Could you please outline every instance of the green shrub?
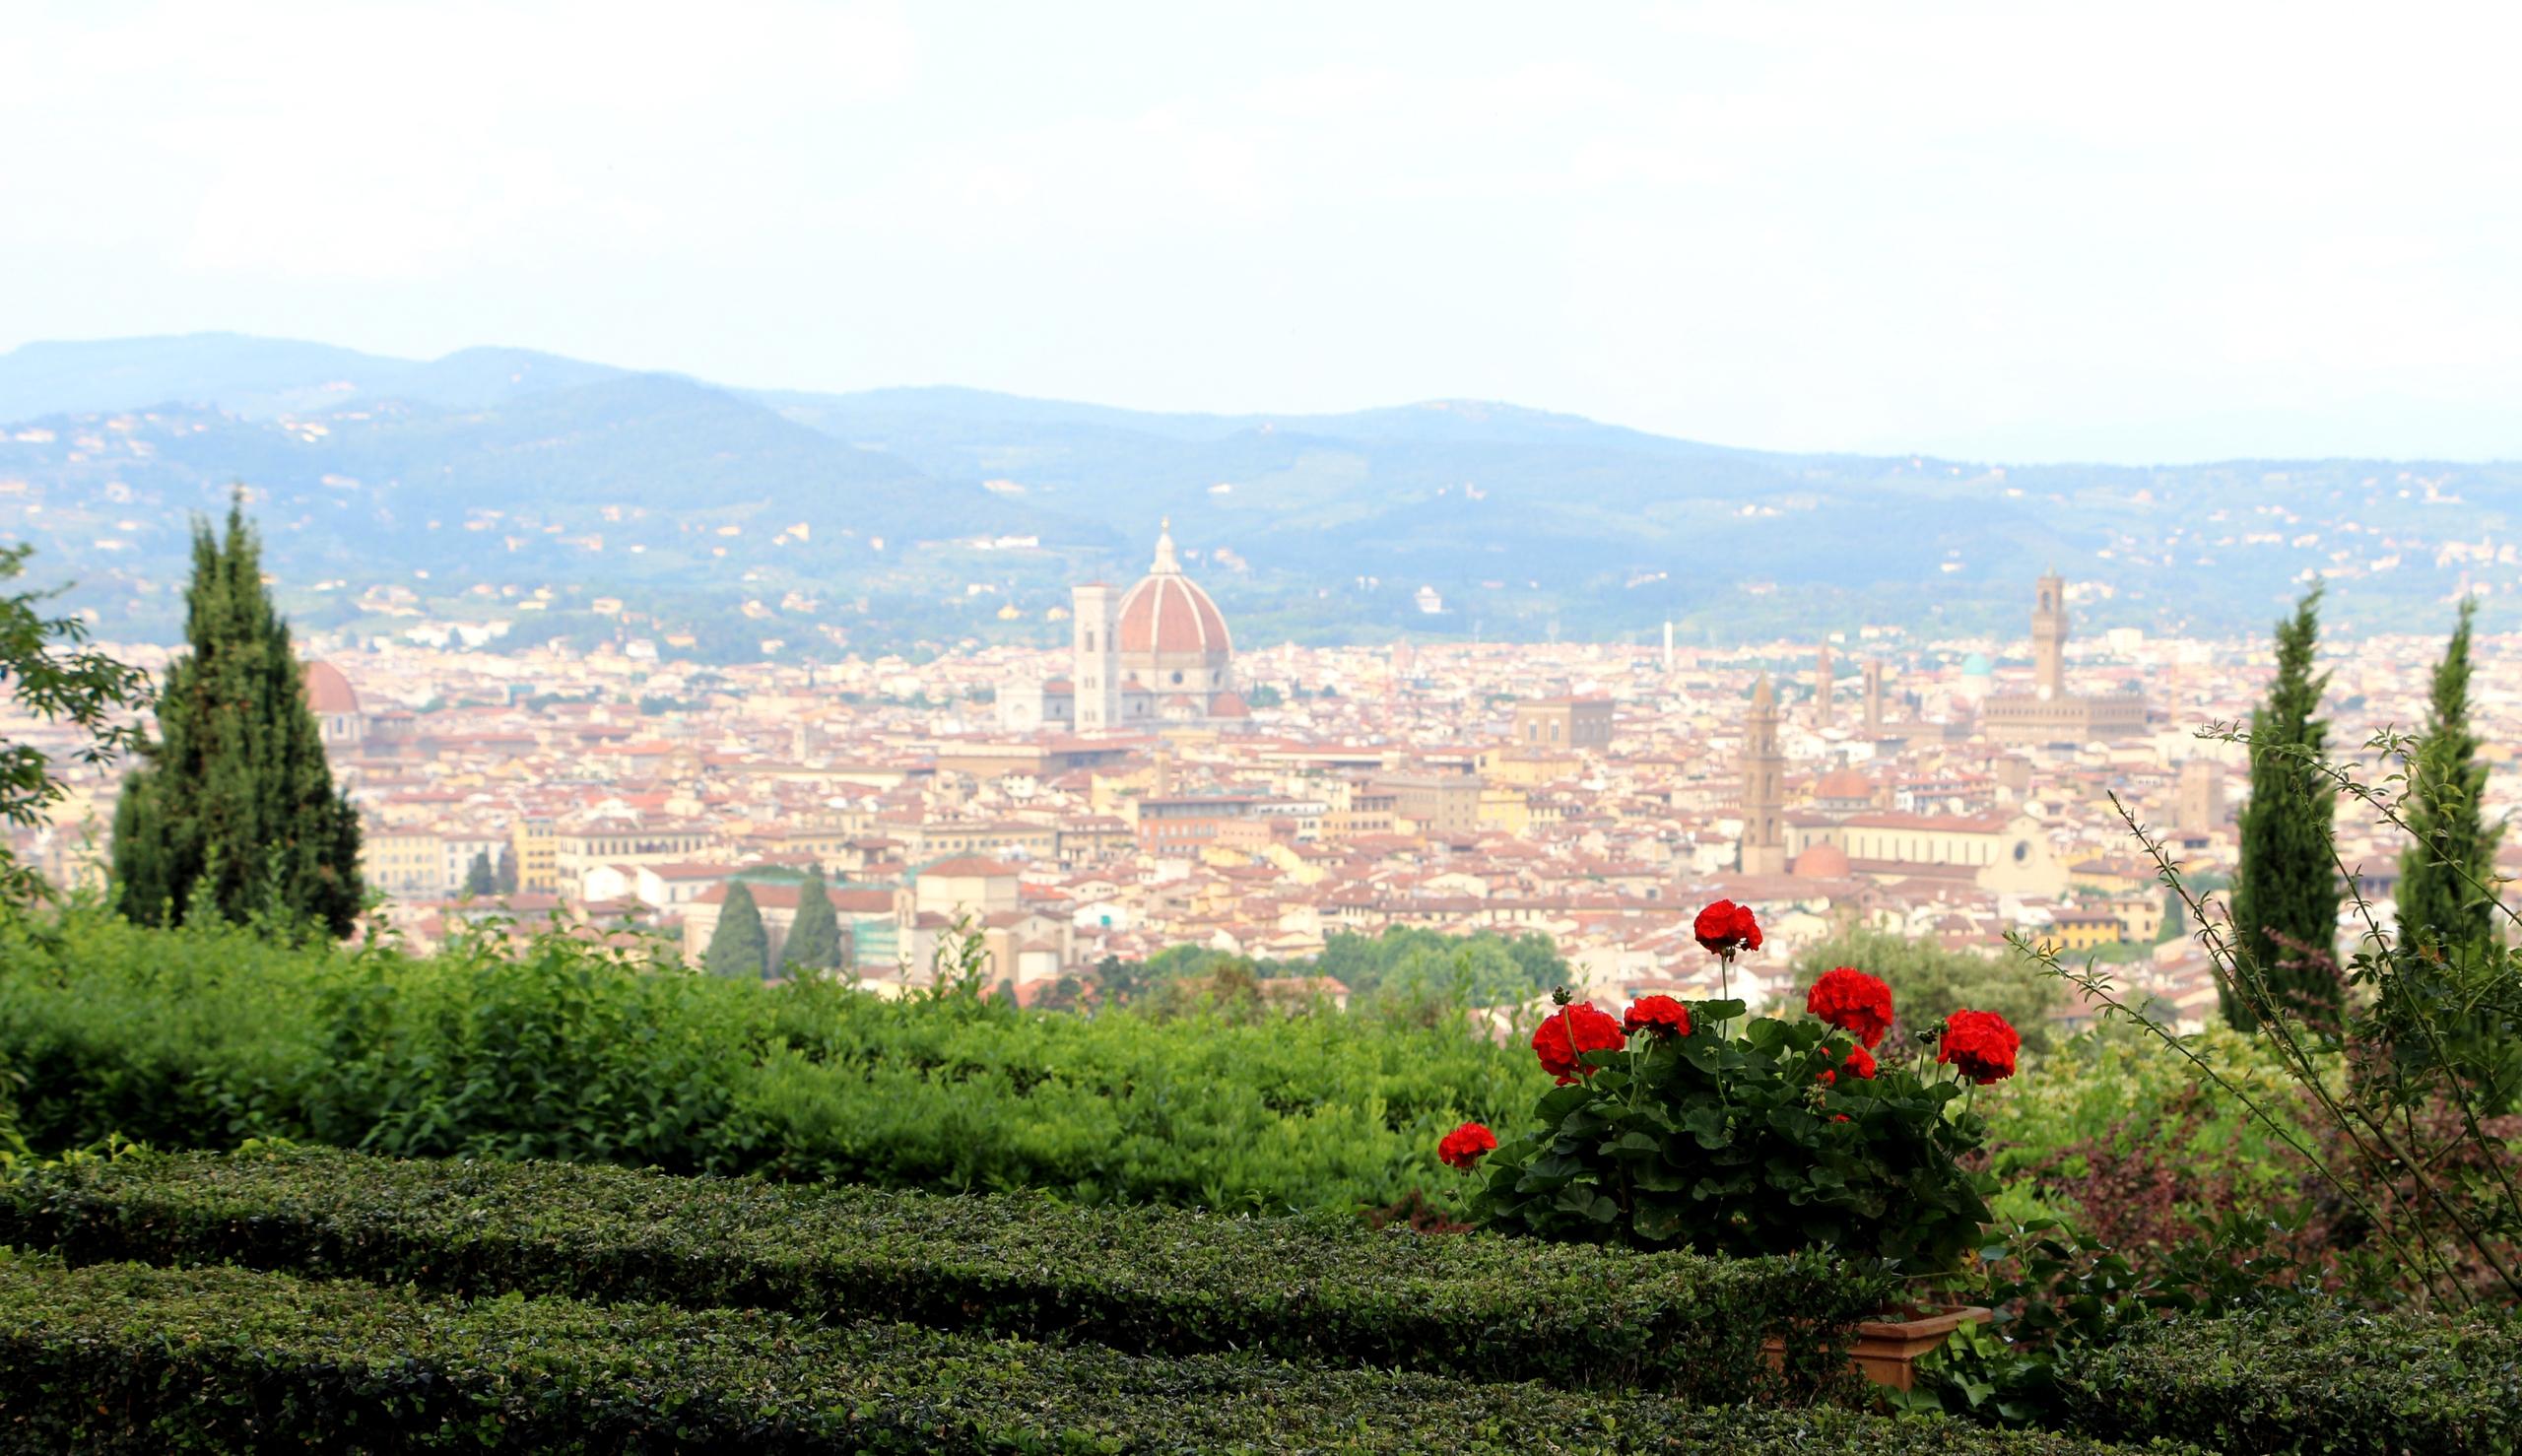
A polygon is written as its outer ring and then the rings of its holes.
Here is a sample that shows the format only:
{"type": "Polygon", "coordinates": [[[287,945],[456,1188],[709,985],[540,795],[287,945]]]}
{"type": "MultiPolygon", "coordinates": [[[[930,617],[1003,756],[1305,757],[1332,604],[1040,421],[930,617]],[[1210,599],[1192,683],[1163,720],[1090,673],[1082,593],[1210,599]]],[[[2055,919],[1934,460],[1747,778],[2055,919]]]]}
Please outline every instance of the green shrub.
{"type": "Polygon", "coordinates": [[[2053,1419],[2068,1427],[2112,1439],[2169,1437],[2234,1451],[2508,1456],[2522,1447],[2522,1331],[2504,1323],[2410,1315],[2376,1315],[2332,1308],[2155,1323],[2110,1344],[2063,1350],[2052,1375],[2053,1419]]]}
{"type": "Polygon", "coordinates": [[[286,949],[226,929],[146,931],[100,917],[72,916],[49,945],[0,942],[0,1060],[28,1078],[21,1118],[30,1145],[56,1153],[117,1134],[160,1147],[231,1147],[250,1137],[275,1137],[405,1155],[564,1158],[952,1191],[1044,1188],[1078,1202],[1139,1201],[1238,1209],[1342,1208],[1390,1204],[1429,1176],[1435,1141],[1464,1117],[1493,1117],[1531,1093],[1531,1061],[1457,1030],[1322,1013],[1238,1025],[1215,1017],[1063,1016],[963,999],[894,1003],[816,981],[773,986],[622,963],[563,936],[414,960],[388,950],[286,949]]]}
{"type": "Polygon", "coordinates": [[[834,1320],[880,1317],[992,1334],[1075,1338],[1155,1354],[1245,1349],[1287,1357],[1559,1384],[1667,1390],[1705,1401],[1809,1400],[1833,1382],[1852,1324],[1887,1300],[1889,1279],[1840,1273],[1820,1256],[1729,1260],[1368,1228],[1349,1216],[1248,1220],[1155,1208],[1082,1208],[1035,1197],[944,1197],[859,1188],[827,1190],[551,1163],[407,1162],[328,1151],[245,1157],[134,1155],[37,1171],[0,1191],[0,1240],[56,1248],[75,1261],[224,1262],[481,1294],[510,1291],[772,1309],[834,1320]],[[1775,1335],[1799,1353],[1791,1376],[1770,1371],[1760,1342],[1775,1335]]]}
{"type": "Polygon", "coordinates": [[[1693,1409],[1675,1401],[1283,1364],[1243,1356],[1139,1357],[1093,1346],[1053,1347],[879,1325],[825,1329],[782,1315],[509,1297],[466,1303],[359,1284],[315,1282],[232,1269],[166,1271],[119,1264],[67,1270],[20,1258],[0,1266],[0,1451],[159,1453],[287,1449],[638,1452],[740,1448],[755,1456],[839,1450],[882,1453],[1366,1450],[1475,1452],[1727,1451],[1736,1456],[1827,1452],[2082,1455],[2106,1449],[2077,1440],[1823,1410],[1693,1409]]]}

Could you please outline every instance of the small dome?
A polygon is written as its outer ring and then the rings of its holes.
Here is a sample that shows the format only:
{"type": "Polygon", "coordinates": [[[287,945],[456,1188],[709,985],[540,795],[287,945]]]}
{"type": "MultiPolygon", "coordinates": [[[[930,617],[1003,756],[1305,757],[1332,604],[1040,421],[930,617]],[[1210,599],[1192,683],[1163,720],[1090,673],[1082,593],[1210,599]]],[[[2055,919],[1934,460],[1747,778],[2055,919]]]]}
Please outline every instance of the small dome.
{"type": "Polygon", "coordinates": [[[1824,800],[1852,801],[1856,800],[1871,801],[1875,793],[1875,784],[1865,774],[1852,768],[1843,767],[1825,775],[1815,787],[1815,797],[1824,800]]]}
{"type": "Polygon", "coordinates": [[[1821,842],[1808,848],[1793,861],[1790,873],[1801,878],[1829,880],[1847,878],[1851,872],[1851,862],[1844,850],[1832,843],[1821,842]]]}
{"type": "Polygon", "coordinates": [[[1250,716],[1250,709],[1246,701],[1239,694],[1229,690],[1217,695],[1212,700],[1211,715],[1220,718],[1245,718],[1250,716]]]}
{"type": "Polygon", "coordinates": [[[1991,661],[1982,653],[1973,651],[1965,657],[1961,665],[1961,673],[1966,676],[1986,677],[1992,675],[1993,669],[1991,661]]]}
{"type": "Polygon", "coordinates": [[[318,660],[304,663],[302,673],[304,695],[310,710],[319,716],[354,715],[361,711],[357,694],[343,674],[328,662],[318,660]]]}

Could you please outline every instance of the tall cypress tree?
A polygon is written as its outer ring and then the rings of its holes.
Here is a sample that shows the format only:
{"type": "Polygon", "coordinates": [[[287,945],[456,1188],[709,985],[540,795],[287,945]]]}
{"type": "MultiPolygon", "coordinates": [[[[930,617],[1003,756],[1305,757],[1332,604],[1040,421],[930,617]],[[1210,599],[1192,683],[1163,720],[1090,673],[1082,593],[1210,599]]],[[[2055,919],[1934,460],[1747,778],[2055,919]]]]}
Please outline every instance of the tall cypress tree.
{"type": "Polygon", "coordinates": [[[478,851],[469,864],[463,891],[464,895],[475,898],[487,898],[497,893],[497,877],[487,850],[478,851]]]}
{"type": "Polygon", "coordinates": [[[782,950],[782,963],[792,976],[801,977],[838,967],[841,948],[838,921],[822,875],[810,874],[800,886],[798,909],[782,950]]]}
{"type": "Polygon", "coordinates": [[[710,974],[729,977],[759,979],[764,975],[767,962],[767,935],[749,888],[741,880],[730,884],[704,958],[704,967],[710,974]]]}
{"type": "Polygon", "coordinates": [[[2404,852],[2396,901],[2401,938],[2408,944],[2429,943],[2441,948],[2487,948],[2494,940],[2494,903],[2479,886],[2491,885],[2500,827],[2487,825],[2482,806],[2489,768],[2477,761],[2479,741],[2469,722],[2470,646],[2476,600],[2463,602],[2455,630],[2433,675],[2426,730],[2416,755],[2405,814],[2417,840],[2404,852]]]}
{"type": "MultiPolygon", "coordinates": [[[[2324,751],[2327,723],[2316,714],[2329,675],[2314,673],[2321,586],[2317,584],[2276,628],[2277,671],[2266,704],[2254,712],[2251,731],[2250,796],[2240,815],[2240,862],[2231,898],[2234,950],[2277,1002],[2297,1014],[2335,1024],[2343,993],[2333,967],[2303,963],[2305,945],[2326,957],[2334,955],[2341,886],[2333,855],[2334,786],[2310,761],[2324,751]]],[[[2222,986],[2223,1011],[2228,1023],[2244,1030],[2257,1027],[2264,1011],[2239,983],[2222,986]]]]}
{"type": "Polygon", "coordinates": [[[2510,980],[2497,940],[2497,914],[2490,893],[2501,827],[2488,825],[2482,807],[2489,769],[2476,760],[2479,742],[2469,723],[2470,644],[2476,602],[2464,601],[2454,632],[2433,675],[2426,729],[2413,760],[2402,811],[2415,840],[2404,853],[2397,895],[2398,947],[2377,1009],[2396,1055],[2406,1066],[2439,1062],[2469,1087],[2483,1112],[2501,1116],[2522,1096],[2522,1038],[2515,1031],[2509,997],[2479,997],[2480,977],[2510,980]]]}
{"type": "Polygon", "coordinates": [[[170,663],[159,699],[157,739],[144,746],[145,762],[128,778],[114,819],[113,845],[116,901],[123,914],[145,925],[214,918],[240,923],[256,918],[318,925],[336,937],[349,935],[362,902],[359,818],[333,778],[288,630],[262,582],[258,537],[243,516],[241,496],[232,501],[223,541],[203,521],[194,525],[194,572],[186,593],[188,653],[170,663]]]}

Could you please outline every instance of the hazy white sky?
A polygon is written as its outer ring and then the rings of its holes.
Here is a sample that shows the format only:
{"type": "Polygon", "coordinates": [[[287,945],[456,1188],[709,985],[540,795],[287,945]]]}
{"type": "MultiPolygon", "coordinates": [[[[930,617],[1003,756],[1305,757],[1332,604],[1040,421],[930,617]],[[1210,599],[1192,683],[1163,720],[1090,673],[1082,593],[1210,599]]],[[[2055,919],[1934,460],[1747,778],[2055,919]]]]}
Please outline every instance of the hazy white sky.
{"type": "Polygon", "coordinates": [[[0,37],[0,350],[33,340],[232,328],[422,357],[496,342],[739,382],[831,388],[939,381],[1158,409],[1331,410],[1449,396],[1505,399],[1730,444],[2134,461],[2238,454],[2522,455],[2522,103],[2514,7],[2086,5],[1145,4],[324,4],[14,5],[0,37]]]}

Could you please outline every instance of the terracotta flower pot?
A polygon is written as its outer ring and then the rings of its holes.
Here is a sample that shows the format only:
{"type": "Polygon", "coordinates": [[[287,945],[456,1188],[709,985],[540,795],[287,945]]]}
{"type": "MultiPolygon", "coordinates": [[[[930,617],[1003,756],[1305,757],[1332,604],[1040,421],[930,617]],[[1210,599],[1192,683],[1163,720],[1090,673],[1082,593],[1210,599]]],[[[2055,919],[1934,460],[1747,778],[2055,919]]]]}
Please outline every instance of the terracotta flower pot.
{"type": "MultiPolygon", "coordinates": [[[[1904,1319],[1860,1322],[1850,1353],[1851,1361],[1870,1382],[1905,1392],[1914,1386],[1914,1364],[1918,1357],[1942,1346],[1950,1335],[1962,1324],[1984,1322],[1991,1318],[1991,1310],[1982,1306],[1954,1306],[1904,1319]]],[[[1763,1346],[1773,1358],[1783,1360],[1783,1345],[1772,1339],[1763,1346]]]]}

